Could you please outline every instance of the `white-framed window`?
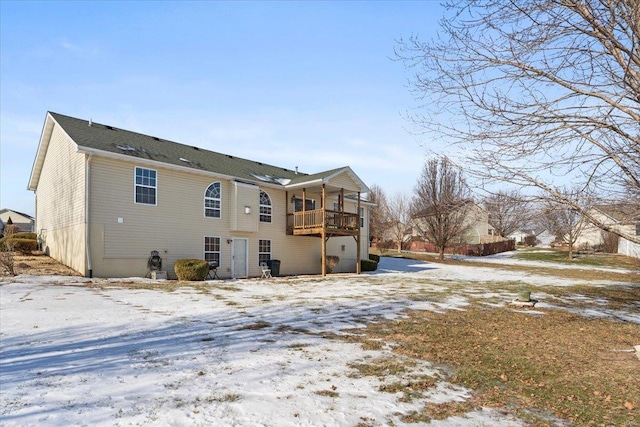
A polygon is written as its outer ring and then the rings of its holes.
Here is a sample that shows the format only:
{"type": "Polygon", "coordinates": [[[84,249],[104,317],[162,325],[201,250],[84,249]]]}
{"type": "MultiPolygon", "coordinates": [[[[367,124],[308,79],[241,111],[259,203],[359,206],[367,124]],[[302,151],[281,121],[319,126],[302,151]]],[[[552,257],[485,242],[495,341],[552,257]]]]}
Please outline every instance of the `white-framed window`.
{"type": "Polygon", "coordinates": [[[157,205],[157,171],[155,170],[139,167],[135,167],[134,189],[135,197],[135,203],[140,204],[157,205]]]}
{"type": "Polygon", "coordinates": [[[218,266],[220,266],[221,256],[221,241],[220,237],[208,236],[204,236],[204,259],[209,262],[217,262],[218,266]]]}
{"type": "Polygon", "coordinates": [[[271,258],[271,240],[265,240],[261,239],[259,240],[258,251],[258,264],[261,264],[263,262],[268,262],[271,258]]]}
{"type": "Polygon", "coordinates": [[[360,227],[363,228],[364,228],[365,224],[365,210],[362,206],[360,209],[360,227]]]}
{"type": "Polygon", "coordinates": [[[221,218],[221,186],[220,182],[214,182],[208,186],[205,192],[204,203],[204,213],[205,217],[217,218],[221,218]]]}
{"type": "Polygon", "coordinates": [[[259,203],[259,213],[260,211],[259,218],[260,222],[271,223],[272,221],[272,203],[269,195],[265,191],[260,190],[259,203]]]}

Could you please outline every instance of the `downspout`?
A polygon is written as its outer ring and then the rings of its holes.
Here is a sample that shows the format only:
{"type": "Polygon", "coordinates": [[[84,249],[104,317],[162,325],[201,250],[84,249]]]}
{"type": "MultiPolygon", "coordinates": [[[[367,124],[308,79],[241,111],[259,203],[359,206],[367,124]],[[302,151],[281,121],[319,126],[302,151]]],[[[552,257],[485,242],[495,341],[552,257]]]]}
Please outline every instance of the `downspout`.
{"type": "Polygon", "coordinates": [[[90,163],[93,153],[91,153],[86,155],[85,198],[85,235],[86,239],[85,243],[86,247],[86,255],[88,275],[89,278],[92,278],[92,261],[90,243],[90,196],[91,194],[90,189],[91,181],[90,177],[91,167],[90,163]]]}

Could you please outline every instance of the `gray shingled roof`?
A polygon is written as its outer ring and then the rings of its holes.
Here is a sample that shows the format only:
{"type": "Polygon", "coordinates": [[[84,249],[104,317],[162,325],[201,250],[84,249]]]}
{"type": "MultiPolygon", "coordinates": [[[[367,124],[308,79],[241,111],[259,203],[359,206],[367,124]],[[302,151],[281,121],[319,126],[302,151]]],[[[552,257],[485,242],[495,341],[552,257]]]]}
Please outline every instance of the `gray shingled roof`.
{"type": "Polygon", "coordinates": [[[299,182],[305,182],[330,176],[343,168],[336,169],[312,175],[305,174],[284,168],[249,160],[171,141],[93,122],[89,126],[89,121],[50,112],[52,117],[79,146],[144,159],[235,177],[252,181],[267,181],[276,184],[283,184],[274,179],[287,179],[292,183],[299,182]]]}
{"type": "Polygon", "coordinates": [[[640,204],[636,203],[617,203],[619,204],[601,205],[596,205],[594,208],[607,215],[618,222],[632,224],[640,221],[640,204]]]}

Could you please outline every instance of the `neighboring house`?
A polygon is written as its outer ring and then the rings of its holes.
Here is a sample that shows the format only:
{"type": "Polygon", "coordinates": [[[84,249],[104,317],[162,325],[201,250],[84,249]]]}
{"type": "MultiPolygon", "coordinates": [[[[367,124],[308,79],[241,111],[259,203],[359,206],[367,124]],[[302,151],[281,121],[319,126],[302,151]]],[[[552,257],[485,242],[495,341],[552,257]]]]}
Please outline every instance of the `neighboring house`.
{"type": "Polygon", "coordinates": [[[173,264],[178,259],[195,258],[218,262],[218,275],[223,278],[261,276],[260,261],[280,260],[280,274],[322,274],[325,255],[337,255],[341,262],[333,271],[359,271],[359,259],[368,258],[368,203],[361,198],[369,189],[349,166],[309,175],[297,171],[248,160],[88,121],[53,113],[47,113],[28,187],[36,193],[36,229],[43,240],[43,249],[56,259],[87,276],[106,277],[146,276],[151,251],[157,250],[163,259],[162,269],[174,278],[173,264]]]}
{"type": "Polygon", "coordinates": [[[618,246],[618,253],[631,257],[640,258],[640,244],[632,242],[624,238],[620,238],[618,246]]]}
{"type": "Polygon", "coordinates": [[[523,244],[527,243],[527,240],[533,240],[535,237],[535,245],[542,247],[550,247],[552,243],[556,240],[556,236],[551,233],[545,228],[541,228],[539,229],[518,229],[508,235],[507,238],[514,240],[518,244],[523,244]]]}
{"type": "Polygon", "coordinates": [[[536,234],[535,230],[531,229],[517,229],[508,235],[507,238],[514,240],[516,243],[523,244],[526,242],[527,238],[532,238],[530,237],[536,236],[536,234]]]}
{"type": "Polygon", "coordinates": [[[557,237],[546,228],[542,228],[535,231],[536,241],[536,246],[545,247],[550,247],[556,241],[557,237]]]}
{"type": "Polygon", "coordinates": [[[466,222],[468,225],[463,237],[462,242],[468,244],[474,244],[487,243],[495,241],[494,234],[495,229],[488,224],[488,212],[476,203],[473,203],[468,214],[466,222]]]}
{"type": "MultiPolygon", "coordinates": [[[[590,209],[589,213],[603,223],[621,232],[631,235],[640,236],[640,211],[637,204],[623,203],[603,205],[597,205],[590,209]]],[[[604,244],[603,232],[600,228],[588,222],[583,228],[576,242],[576,246],[597,246],[604,244]]],[[[619,252],[626,253],[626,247],[630,248],[629,253],[633,256],[635,245],[625,239],[620,238],[619,245],[619,252]]]]}
{"type": "MultiPolygon", "coordinates": [[[[494,236],[495,232],[494,228],[488,224],[488,212],[476,203],[470,201],[464,206],[467,210],[466,217],[464,221],[465,229],[457,243],[462,244],[474,244],[495,242],[497,240],[502,240],[498,237],[494,236]]],[[[422,227],[420,225],[420,219],[414,219],[416,226],[412,227],[413,232],[412,241],[416,241],[416,238],[420,238],[419,231],[422,227]]]]}
{"type": "Polygon", "coordinates": [[[10,218],[13,225],[17,226],[20,232],[34,232],[34,218],[27,214],[16,211],[9,209],[2,209],[0,212],[0,232],[3,228],[10,218]]]}

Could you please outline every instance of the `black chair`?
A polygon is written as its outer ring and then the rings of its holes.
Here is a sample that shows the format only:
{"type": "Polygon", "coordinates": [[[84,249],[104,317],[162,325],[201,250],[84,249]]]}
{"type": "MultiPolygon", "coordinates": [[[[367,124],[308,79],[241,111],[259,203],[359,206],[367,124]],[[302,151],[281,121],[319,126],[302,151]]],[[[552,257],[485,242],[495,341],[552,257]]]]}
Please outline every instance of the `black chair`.
{"type": "Polygon", "coordinates": [[[217,274],[218,262],[214,261],[210,261],[209,263],[208,261],[209,266],[209,270],[207,275],[205,279],[212,279],[212,280],[216,279],[220,279],[217,274]]]}

